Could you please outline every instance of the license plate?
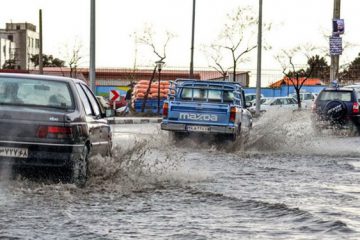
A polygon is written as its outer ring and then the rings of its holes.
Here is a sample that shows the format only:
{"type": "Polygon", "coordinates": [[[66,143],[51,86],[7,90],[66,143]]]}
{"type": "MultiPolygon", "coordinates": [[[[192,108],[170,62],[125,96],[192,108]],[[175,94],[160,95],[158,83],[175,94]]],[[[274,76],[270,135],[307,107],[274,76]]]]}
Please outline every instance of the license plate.
{"type": "Polygon", "coordinates": [[[187,130],[189,131],[196,132],[208,132],[210,131],[210,127],[202,126],[187,126],[187,130]]]}
{"type": "Polygon", "coordinates": [[[23,148],[7,147],[0,147],[0,156],[5,157],[11,157],[24,158],[28,158],[28,150],[27,148],[23,148]]]}

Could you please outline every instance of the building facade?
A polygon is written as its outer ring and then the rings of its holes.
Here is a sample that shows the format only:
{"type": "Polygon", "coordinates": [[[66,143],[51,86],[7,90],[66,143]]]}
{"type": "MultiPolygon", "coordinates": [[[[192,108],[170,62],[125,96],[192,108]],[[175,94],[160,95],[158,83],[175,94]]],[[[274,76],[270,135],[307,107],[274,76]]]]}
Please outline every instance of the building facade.
{"type": "Polygon", "coordinates": [[[2,68],[6,62],[8,62],[14,59],[15,57],[15,50],[16,46],[14,42],[11,41],[6,38],[0,38],[0,68],[2,68]]]}
{"type": "Polygon", "coordinates": [[[34,64],[30,60],[33,55],[39,54],[39,35],[36,31],[36,26],[30,23],[6,23],[6,29],[0,29],[0,38],[10,40],[8,41],[13,42],[13,46],[12,44],[14,54],[13,58],[15,67],[15,69],[22,69],[20,70],[30,69],[34,68],[34,64]]]}

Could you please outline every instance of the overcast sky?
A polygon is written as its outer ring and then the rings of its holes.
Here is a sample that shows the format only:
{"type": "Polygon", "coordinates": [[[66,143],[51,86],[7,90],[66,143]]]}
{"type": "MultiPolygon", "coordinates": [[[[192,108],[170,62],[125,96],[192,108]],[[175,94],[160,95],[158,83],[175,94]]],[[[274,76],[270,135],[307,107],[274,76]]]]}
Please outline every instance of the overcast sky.
{"type": "MultiPolygon", "coordinates": [[[[167,30],[178,35],[169,44],[167,54],[166,65],[171,66],[188,67],[190,58],[192,0],[133,0],[129,1],[119,0],[97,0],[97,35],[96,63],[97,67],[131,67],[134,60],[135,47],[134,40],[130,35],[134,32],[140,32],[146,24],[151,24],[159,36],[167,30]]],[[[82,44],[83,65],[88,67],[89,45],[90,0],[12,0],[2,2],[0,10],[0,27],[4,28],[6,22],[28,22],[38,25],[38,10],[43,9],[43,21],[44,53],[51,54],[61,58],[66,58],[67,52],[77,44],[82,44]]],[[[272,30],[264,36],[266,42],[272,46],[272,51],[263,51],[263,69],[279,69],[280,65],[274,59],[281,49],[288,49],[302,44],[309,43],[324,48],[328,48],[328,42],[323,34],[330,34],[333,11],[333,0],[263,0],[263,21],[274,24],[272,30]]],[[[197,0],[196,2],[195,67],[208,67],[208,61],[200,50],[200,46],[213,42],[224,24],[226,15],[238,7],[250,5],[258,12],[258,0],[197,0]]],[[[345,19],[345,33],[342,39],[356,44],[360,42],[360,0],[342,0],[341,17],[345,19]]],[[[149,65],[158,59],[149,52],[140,49],[137,54],[137,65],[149,65]]],[[[346,50],[341,58],[342,63],[350,61],[358,54],[359,48],[346,50]]],[[[252,61],[240,67],[250,69],[256,69],[256,51],[254,51],[252,61]]]]}

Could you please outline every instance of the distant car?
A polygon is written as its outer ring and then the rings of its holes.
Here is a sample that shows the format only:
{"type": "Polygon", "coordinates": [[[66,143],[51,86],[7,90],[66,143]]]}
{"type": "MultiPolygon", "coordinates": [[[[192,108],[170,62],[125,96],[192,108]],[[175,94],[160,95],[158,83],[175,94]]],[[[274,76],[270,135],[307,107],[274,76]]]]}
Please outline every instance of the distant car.
{"type": "MultiPolygon", "coordinates": [[[[272,98],[267,98],[260,106],[260,111],[263,112],[273,109],[283,108],[290,109],[297,109],[298,107],[297,101],[294,98],[290,97],[274,97],[272,98]]],[[[249,111],[253,112],[256,110],[256,106],[250,107],[249,111]]]]}
{"type": "Polygon", "coordinates": [[[321,130],[324,128],[348,128],[355,131],[360,132],[360,113],[359,109],[360,101],[360,94],[353,88],[341,87],[343,88],[335,87],[330,87],[322,90],[317,97],[313,106],[313,115],[312,119],[315,130],[321,130]]]}
{"type": "Polygon", "coordinates": [[[96,96],[96,97],[100,104],[104,109],[106,109],[110,108],[110,106],[109,101],[102,96],[96,96]]]}
{"type": "MultiPolygon", "coordinates": [[[[245,95],[245,100],[246,102],[250,102],[256,99],[256,93],[248,93],[246,94],[245,95]]],[[[264,98],[264,95],[262,94],[260,94],[260,98],[264,98]]]]}
{"type": "Polygon", "coordinates": [[[356,84],[343,86],[346,88],[352,88],[360,94],[360,83],[358,83],[356,84]]]}
{"type": "Polygon", "coordinates": [[[0,74],[0,164],[6,164],[16,167],[39,167],[43,166],[66,169],[70,176],[70,180],[78,186],[83,186],[86,182],[88,175],[88,157],[95,154],[110,155],[112,146],[112,137],[111,130],[96,98],[84,81],[69,78],[26,74],[0,74]]]}
{"type": "MultiPolygon", "coordinates": [[[[270,99],[268,98],[264,97],[260,99],[260,104],[263,104],[266,100],[270,99]]],[[[253,100],[249,102],[251,106],[256,106],[256,99],[253,100]]]]}
{"type": "MultiPolygon", "coordinates": [[[[313,104],[318,94],[309,92],[301,92],[300,94],[300,98],[302,105],[302,107],[308,107],[310,108],[313,104]]],[[[292,93],[294,94],[290,94],[289,97],[294,97],[292,98],[297,99],[297,97],[296,93],[292,93]]]]}

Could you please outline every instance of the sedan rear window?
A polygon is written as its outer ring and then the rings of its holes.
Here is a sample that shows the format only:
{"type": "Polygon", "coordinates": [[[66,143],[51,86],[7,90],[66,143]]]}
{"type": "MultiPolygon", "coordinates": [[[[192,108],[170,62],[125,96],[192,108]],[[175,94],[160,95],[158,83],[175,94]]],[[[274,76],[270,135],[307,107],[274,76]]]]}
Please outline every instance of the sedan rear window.
{"type": "Polygon", "coordinates": [[[351,101],[352,92],[346,91],[323,91],[318,97],[320,101],[331,101],[335,100],[346,101],[351,101]]]}
{"type": "Polygon", "coordinates": [[[74,105],[72,95],[69,88],[68,83],[59,81],[53,81],[36,79],[12,78],[0,78],[0,104],[17,105],[24,105],[65,109],[73,109],[74,105]]]}

